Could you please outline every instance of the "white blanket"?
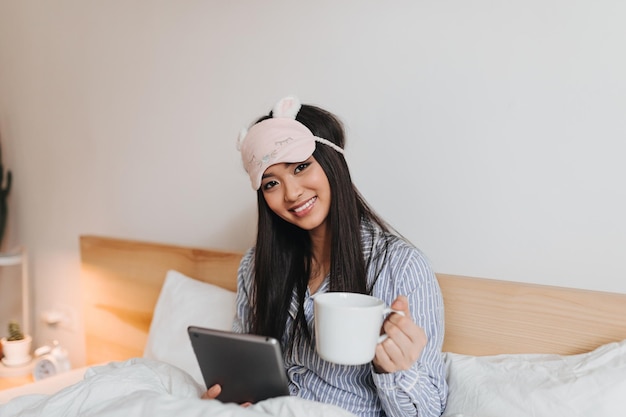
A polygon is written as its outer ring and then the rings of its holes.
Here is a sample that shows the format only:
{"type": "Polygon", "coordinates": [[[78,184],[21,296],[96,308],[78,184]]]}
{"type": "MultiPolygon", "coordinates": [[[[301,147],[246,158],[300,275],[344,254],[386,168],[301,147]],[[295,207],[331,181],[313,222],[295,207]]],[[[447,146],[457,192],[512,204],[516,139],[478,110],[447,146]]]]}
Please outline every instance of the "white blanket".
{"type": "Polygon", "coordinates": [[[216,400],[201,400],[200,396],[204,390],[189,374],[175,367],[162,362],[141,358],[136,358],[123,362],[116,362],[88,369],[83,380],[52,395],[35,394],[18,397],[4,405],[0,405],[0,417],[63,416],[83,416],[87,417],[126,416],[178,417],[206,416],[229,417],[293,416],[302,417],[355,417],[351,413],[334,406],[301,399],[294,397],[280,397],[263,401],[246,408],[233,404],[225,404],[216,400]]]}

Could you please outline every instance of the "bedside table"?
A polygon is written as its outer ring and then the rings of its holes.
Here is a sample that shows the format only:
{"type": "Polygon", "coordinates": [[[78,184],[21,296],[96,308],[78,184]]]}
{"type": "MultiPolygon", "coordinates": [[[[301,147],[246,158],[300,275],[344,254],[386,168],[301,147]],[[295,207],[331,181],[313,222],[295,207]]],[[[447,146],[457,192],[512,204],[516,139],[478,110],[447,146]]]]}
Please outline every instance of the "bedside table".
{"type": "Polygon", "coordinates": [[[29,384],[34,382],[32,375],[25,375],[27,376],[13,377],[0,377],[0,390],[2,390],[29,384]]]}
{"type": "Polygon", "coordinates": [[[14,367],[9,367],[0,362],[0,390],[2,390],[32,383],[34,380],[32,373],[34,366],[34,361],[32,361],[24,366],[14,367]]]}

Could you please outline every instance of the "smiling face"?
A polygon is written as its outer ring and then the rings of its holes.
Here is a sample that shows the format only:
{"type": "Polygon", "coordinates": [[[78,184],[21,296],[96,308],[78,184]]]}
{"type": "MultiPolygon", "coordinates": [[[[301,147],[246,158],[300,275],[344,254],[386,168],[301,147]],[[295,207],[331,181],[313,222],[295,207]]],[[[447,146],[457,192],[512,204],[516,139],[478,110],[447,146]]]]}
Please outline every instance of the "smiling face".
{"type": "Polygon", "coordinates": [[[326,229],[326,220],[330,209],[331,193],[329,182],[325,172],[313,156],[303,162],[295,163],[281,163],[273,165],[267,168],[262,176],[261,189],[268,206],[274,213],[286,221],[310,232],[314,232],[326,229]]]}

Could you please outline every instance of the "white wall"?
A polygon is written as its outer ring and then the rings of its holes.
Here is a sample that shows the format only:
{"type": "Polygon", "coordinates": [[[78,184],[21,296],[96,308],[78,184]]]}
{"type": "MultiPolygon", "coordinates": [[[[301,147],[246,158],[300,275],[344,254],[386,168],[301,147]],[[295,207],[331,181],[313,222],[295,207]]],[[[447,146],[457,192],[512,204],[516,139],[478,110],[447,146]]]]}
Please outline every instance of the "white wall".
{"type": "MultiPolygon", "coordinates": [[[[626,293],[625,165],[626,137],[626,3],[619,0],[433,1],[236,1],[93,1],[61,0],[50,2],[0,0],[0,125],[5,163],[16,175],[11,200],[10,241],[29,247],[36,314],[55,305],[80,310],[79,291],[78,235],[95,234],[242,250],[253,242],[256,202],[233,145],[239,129],[270,109],[277,98],[290,93],[335,112],[345,121],[349,136],[347,156],[356,184],[377,210],[430,257],[436,271],[626,293]]],[[[75,365],[83,361],[82,331],[51,331],[37,321],[37,341],[58,338],[71,347],[75,365]]]]}

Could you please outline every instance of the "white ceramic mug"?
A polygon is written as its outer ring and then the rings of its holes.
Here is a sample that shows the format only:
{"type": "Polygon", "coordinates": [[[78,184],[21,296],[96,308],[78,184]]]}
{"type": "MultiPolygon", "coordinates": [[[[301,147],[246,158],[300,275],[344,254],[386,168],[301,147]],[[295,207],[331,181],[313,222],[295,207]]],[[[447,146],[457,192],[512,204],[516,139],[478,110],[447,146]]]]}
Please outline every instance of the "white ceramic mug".
{"type": "Polygon", "coordinates": [[[314,319],[317,353],[326,361],[344,365],[356,365],[370,362],[374,357],[377,344],[385,340],[387,336],[380,334],[382,324],[385,317],[391,313],[405,314],[402,312],[388,308],[382,300],[369,295],[345,292],[330,292],[314,295],[314,319]]]}

